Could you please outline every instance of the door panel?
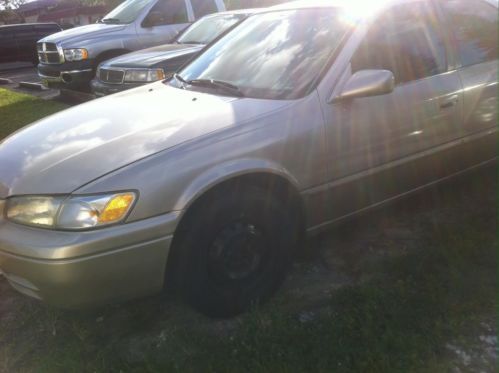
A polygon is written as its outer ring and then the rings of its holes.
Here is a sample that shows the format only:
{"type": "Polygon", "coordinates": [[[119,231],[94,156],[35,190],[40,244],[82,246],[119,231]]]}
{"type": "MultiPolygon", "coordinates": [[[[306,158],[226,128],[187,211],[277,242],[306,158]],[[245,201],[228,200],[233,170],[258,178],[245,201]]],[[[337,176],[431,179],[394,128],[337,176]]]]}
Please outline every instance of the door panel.
{"type": "Polygon", "coordinates": [[[14,30],[14,37],[18,44],[18,56],[20,60],[27,61],[32,61],[36,53],[36,48],[37,34],[33,27],[23,27],[18,30],[14,30]]]}
{"type": "Polygon", "coordinates": [[[360,98],[335,104],[325,110],[329,113],[328,137],[329,141],[331,179],[337,179],[388,163],[431,148],[460,137],[461,109],[462,103],[458,73],[448,73],[400,85],[390,94],[372,97],[360,98]]]}
{"type": "MultiPolygon", "coordinates": [[[[309,192],[309,201],[313,204],[326,204],[329,210],[327,215],[333,220],[384,201],[451,174],[456,168],[455,150],[463,134],[462,122],[463,98],[462,85],[457,71],[448,72],[446,39],[440,28],[440,21],[430,2],[416,2],[394,6],[374,21],[366,36],[352,56],[347,77],[360,70],[383,69],[393,71],[396,81],[396,87],[392,93],[378,96],[351,99],[332,104],[323,104],[328,145],[329,185],[309,192]],[[445,149],[445,156],[438,154],[437,149],[445,149]]],[[[326,102],[328,98],[323,97],[321,102],[326,102]]]]}
{"type": "Polygon", "coordinates": [[[18,60],[18,51],[17,42],[14,37],[12,32],[7,30],[0,32],[0,62],[10,62],[18,60]]]}
{"type": "Polygon", "coordinates": [[[448,27],[453,36],[455,51],[458,58],[458,71],[463,87],[463,131],[466,136],[475,139],[476,146],[466,146],[461,153],[461,163],[464,168],[497,156],[497,145],[494,141],[484,142],[480,139],[484,136],[495,137],[497,129],[498,71],[497,63],[498,53],[498,15],[497,8],[481,0],[441,0],[440,4],[447,21],[448,27]],[[488,144],[488,148],[483,148],[484,144],[488,144]]]}

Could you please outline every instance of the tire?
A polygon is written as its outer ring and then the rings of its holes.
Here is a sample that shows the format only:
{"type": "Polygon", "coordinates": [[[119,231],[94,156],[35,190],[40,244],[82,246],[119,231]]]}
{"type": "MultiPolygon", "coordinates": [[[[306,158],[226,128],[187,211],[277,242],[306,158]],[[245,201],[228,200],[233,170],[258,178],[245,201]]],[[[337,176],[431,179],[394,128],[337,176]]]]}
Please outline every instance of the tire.
{"type": "Polygon", "coordinates": [[[300,219],[290,209],[285,202],[257,187],[249,187],[234,193],[231,189],[209,195],[197,203],[189,215],[178,240],[174,244],[174,249],[178,256],[176,263],[177,283],[185,300],[197,310],[210,317],[229,317],[237,315],[252,306],[265,302],[282,284],[293,257],[300,232],[300,219]]]}

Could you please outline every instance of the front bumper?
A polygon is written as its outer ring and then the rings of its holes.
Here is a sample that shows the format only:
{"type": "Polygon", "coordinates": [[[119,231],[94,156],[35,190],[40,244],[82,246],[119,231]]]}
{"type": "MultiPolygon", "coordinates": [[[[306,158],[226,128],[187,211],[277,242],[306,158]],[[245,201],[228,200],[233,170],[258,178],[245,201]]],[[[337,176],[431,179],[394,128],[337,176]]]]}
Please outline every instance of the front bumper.
{"type": "Polygon", "coordinates": [[[58,64],[48,64],[38,63],[38,74],[43,84],[49,88],[64,89],[77,89],[88,84],[91,81],[95,74],[95,69],[93,61],[83,61],[79,62],[58,64]]]}
{"type": "Polygon", "coordinates": [[[92,93],[99,97],[119,92],[144,85],[145,84],[151,84],[149,83],[133,83],[111,84],[102,82],[97,79],[93,79],[90,84],[92,93]]]}
{"type": "Polygon", "coordinates": [[[166,264],[174,231],[179,218],[179,213],[172,213],[132,223],[85,232],[60,232],[28,227],[9,222],[0,217],[0,270],[12,286],[20,292],[55,306],[65,308],[77,308],[100,305],[112,302],[127,300],[156,293],[163,289],[166,264]]]}

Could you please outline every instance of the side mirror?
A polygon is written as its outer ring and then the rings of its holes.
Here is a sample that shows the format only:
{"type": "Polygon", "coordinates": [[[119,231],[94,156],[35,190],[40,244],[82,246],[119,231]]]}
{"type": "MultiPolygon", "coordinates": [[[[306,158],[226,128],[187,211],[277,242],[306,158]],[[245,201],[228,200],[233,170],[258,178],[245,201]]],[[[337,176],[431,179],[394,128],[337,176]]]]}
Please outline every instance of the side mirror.
{"type": "Polygon", "coordinates": [[[162,24],[164,22],[164,18],[162,13],[158,11],[151,11],[143,21],[142,24],[143,27],[151,27],[162,24]]]}
{"type": "Polygon", "coordinates": [[[387,70],[362,70],[353,74],[346,83],[340,95],[331,101],[334,102],[342,101],[348,99],[381,95],[390,93],[394,90],[395,80],[393,73],[387,70]]]}

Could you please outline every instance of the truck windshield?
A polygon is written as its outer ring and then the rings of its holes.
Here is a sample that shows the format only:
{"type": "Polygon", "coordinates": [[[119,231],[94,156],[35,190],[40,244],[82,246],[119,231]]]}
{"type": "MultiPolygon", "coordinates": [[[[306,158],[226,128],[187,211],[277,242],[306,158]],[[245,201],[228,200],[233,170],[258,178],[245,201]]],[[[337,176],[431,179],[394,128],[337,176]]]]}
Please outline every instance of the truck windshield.
{"type": "Polygon", "coordinates": [[[216,15],[204,17],[189,27],[176,41],[181,44],[208,44],[220,35],[245,17],[243,14],[237,14],[229,15],[216,15]]]}
{"type": "Polygon", "coordinates": [[[140,14],[144,8],[155,0],[127,0],[122,3],[101,19],[100,23],[119,24],[124,24],[133,22],[140,14]]]}
{"type": "Polygon", "coordinates": [[[275,11],[254,15],[238,26],[237,32],[230,32],[212,45],[202,54],[178,73],[169,83],[173,86],[186,89],[207,89],[214,90],[223,84],[237,90],[240,96],[271,99],[296,99],[309,93],[315,86],[333,55],[353,25],[345,21],[340,10],[333,8],[309,9],[275,11]],[[209,82],[217,82],[207,88],[209,82]],[[201,81],[207,84],[194,84],[201,81]]]}

